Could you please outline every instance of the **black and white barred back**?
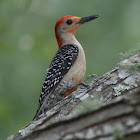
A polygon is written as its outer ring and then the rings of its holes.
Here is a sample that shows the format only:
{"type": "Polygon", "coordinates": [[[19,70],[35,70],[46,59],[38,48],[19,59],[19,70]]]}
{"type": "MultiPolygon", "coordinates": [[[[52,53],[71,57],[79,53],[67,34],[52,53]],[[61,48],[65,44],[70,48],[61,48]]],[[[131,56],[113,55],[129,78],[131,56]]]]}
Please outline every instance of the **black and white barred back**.
{"type": "Polygon", "coordinates": [[[60,48],[57,52],[52,61],[48,70],[46,74],[46,78],[43,85],[39,100],[39,106],[35,116],[34,119],[36,118],[43,113],[49,109],[50,109],[54,106],[51,106],[50,103],[48,105],[50,105],[48,108],[46,105],[46,103],[44,104],[46,98],[48,98],[47,102],[48,101],[50,100],[50,102],[51,102],[51,99],[49,99],[50,94],[53,94],[53,92],[61,81],[66,74],[69,70],[75,61],[78,55],[79,51],[78,47],[75,45],[71,44],[67,44],[60,47],[60,48]]]}

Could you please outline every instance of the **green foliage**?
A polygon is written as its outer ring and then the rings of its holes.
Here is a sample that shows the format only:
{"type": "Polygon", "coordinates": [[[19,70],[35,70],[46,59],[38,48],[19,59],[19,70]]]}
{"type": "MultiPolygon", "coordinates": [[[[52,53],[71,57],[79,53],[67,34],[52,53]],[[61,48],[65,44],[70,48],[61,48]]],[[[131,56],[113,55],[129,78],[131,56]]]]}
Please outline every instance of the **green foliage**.
{"type": "Polygon", "coordinates": [[[55,22],[61,17],[67,15],[72,15],[81,17],[99,13],[99,18],[93,21],[81,26],[76,35],[77,38],[84,48],[86,54],[87,66],[87,71],[85,77],[93,73],[100,75],[106,72],[119,62],[118,54],[139,46],[140,30],[139,31],[140,20],[139,16],[140,10],[139,6],[140,2],[139,0],[132,1],[112,0],[101,1],[103,0],[86,1],[76,0],[78,1],[70,0],[72,1],[60,0],[62,1],[54,0],[14,0],[1,0],[0,3],[0,75],[0,139],[5,139],[7,136],[16,132],[32,120],[38,105],[38,100],[42,85],[45,78],[45,71],[48,67],[53,56],[57,50],[57,43],[55,37],[54,30],[55,22]]]}

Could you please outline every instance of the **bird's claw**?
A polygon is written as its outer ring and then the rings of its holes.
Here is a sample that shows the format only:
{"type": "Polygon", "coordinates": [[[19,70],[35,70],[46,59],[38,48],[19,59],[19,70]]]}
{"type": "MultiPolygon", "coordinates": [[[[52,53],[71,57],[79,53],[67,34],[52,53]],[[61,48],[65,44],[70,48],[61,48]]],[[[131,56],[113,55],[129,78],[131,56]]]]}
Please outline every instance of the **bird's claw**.
{"type": "Polygon", "coordinates": [[[99,78],[96,74],[91,74],[93,75],[89,75],[84,82],[86,82],[92,78],[96,79],[100,79],[99,78]]]}
{"type": "Polygon", "coordinates": [[[95,74],[91,74],[93,75],[89,75],[86,80],[80,83],[74,85],[69,88],[72,88],[78,86],[80,86],[88,88],[91,86],[86,82],[92,78],[99,79],[99,77],[95,74]]]}

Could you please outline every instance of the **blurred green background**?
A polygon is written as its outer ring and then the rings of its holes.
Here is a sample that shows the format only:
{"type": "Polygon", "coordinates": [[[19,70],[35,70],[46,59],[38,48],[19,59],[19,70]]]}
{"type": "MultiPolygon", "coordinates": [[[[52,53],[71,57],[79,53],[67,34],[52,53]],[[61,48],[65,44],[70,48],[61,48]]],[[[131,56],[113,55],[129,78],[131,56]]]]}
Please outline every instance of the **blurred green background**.
{"type": "Polygon", "coordinates": [[[87,64],[87,69],[86,76],[94,73],[99,76],[105,73],[116,65],[119,61],[119,53],[124,52],[130,49],[136,48],[140,46],[140,0],[105,0],[107,1],[99,0],[89,0],[87,1],[77,0],[8,0],[0,0],[0,140],[4,139],[8,136],[16,132],[32,120],[38,106],[38,101],[42,85],[45,78],[45,72],[58,48],[54,32],[54,27],[57,20],[66,15],[72,15],[81,17],[99,13],[99,18],[86,24],[82,25],[76,34],[76,37],[84,48],[86,54],[87,64]]]}

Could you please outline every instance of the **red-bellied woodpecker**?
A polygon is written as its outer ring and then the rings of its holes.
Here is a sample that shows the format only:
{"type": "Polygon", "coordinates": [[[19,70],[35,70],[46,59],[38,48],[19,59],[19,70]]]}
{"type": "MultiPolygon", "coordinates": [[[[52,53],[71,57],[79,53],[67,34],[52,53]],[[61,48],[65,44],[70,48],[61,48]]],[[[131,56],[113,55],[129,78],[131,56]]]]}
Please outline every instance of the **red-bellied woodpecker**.
{"type": "Polygon", "coordinates": [[[55,33],[59,48],[59,49],[53,59],[47,72],[45,81],[43,85],[39,100],[39,105],[38,109],[34,118],[35,119],[40,115],[50,109],[59,101],[77,89],[77,86],[72,86],[81,82],[85,74],[86,68],[85,54],[83,49],[80,43],[76,40],[75,35],[75,33],[79,26],[84,23],[92,20],[98,17],[98,15],[93,15],[91,16],[83,17],[83,18],[72,16],[65,16],[59,19],[56,24],[55,27],[55,33]]]}

